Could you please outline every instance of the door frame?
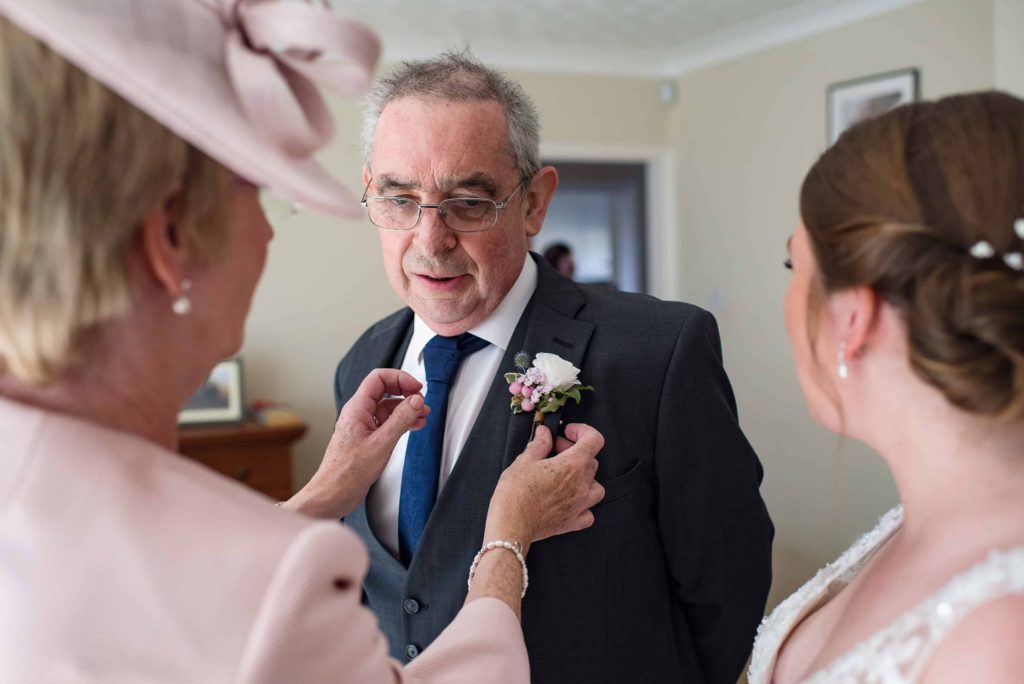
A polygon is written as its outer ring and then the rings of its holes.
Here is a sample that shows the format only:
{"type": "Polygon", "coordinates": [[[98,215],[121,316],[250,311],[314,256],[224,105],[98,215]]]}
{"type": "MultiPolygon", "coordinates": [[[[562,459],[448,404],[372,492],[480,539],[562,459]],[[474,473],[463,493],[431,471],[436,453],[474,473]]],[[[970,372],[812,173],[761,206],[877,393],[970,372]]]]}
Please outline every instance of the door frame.
{"type": "Polygon", "coordinates": [[[645,207],[647,220],[646,251],[647,288],[650,294],[662,299],[676,300],[680,298],[680,284],[678,280],[677,235],[677,215],[674,185],[674,155],[669,148],[653,145],[616,145],[556,142],[541,143],[541,158],[578,162],[640,163],[644,165],[646,174],[645,207]]]}

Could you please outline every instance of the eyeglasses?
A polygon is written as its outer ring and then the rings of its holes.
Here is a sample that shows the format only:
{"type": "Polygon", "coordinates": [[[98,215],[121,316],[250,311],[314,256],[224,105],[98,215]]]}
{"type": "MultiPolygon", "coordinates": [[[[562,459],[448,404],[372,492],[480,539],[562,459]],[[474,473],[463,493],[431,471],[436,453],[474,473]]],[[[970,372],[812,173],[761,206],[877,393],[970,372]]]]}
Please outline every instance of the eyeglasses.
{"type": "Polygon", "coordinates": [[[368,196],[370,183],[368,183],[360,204],[366,209],[369,220],[376,226],[390,230],[408,231],[414,228],[421,218],[423,209],[437,209],[444,224],[454,231],[466,233],[483,231],[492,228],[497,222],[499,211],[506,208],[515,194],[522,188],[527,179],[523,179],[501,202],[481,197],[455,197],[444,200],[437,204],[421,204],[409,198],[396,196],[368,196]]]}

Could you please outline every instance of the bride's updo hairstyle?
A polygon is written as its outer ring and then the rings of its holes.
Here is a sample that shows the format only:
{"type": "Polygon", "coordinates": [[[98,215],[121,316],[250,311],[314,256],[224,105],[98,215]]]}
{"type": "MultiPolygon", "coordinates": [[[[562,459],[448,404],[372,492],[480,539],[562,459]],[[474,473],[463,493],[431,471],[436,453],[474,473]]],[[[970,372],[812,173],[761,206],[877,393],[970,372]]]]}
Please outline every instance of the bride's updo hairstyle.
{"type": "MultiPolygon", "coordinates": [[[[819,269],[819,287],[826,294],[857,286],[868,286],[900,313],[906,326],[910,366],[923,380],[940,390],[952,404],[968,412],[1010,420],[1024,419],[1024,244],[1024,194],[1024,101],[1000,92],[985,92],[907,105],[851,128],[814,165],[803,182],[800,210],[819,269]]],[[[812,291],[812,309],[821,295],[812,291]]]]}

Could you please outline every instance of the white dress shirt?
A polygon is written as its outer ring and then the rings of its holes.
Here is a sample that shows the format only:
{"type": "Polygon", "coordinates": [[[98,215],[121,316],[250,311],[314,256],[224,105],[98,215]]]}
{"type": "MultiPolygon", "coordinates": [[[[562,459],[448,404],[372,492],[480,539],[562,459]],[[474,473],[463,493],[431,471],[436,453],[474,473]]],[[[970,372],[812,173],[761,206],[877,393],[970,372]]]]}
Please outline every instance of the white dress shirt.
{"type": "MultiPolygon", "coordinates": [[[[470,433],[513,334],[537,284],[537,266],[527,254],[522,271],[505,297],[492,314],[468,332],[490,343],[487,347],[463,359],[449,395],[438,490],[440,494],[470,433]]],[[[367,498],[368,521],[377,538],[397,557],[398,553],[398,523],[401,483],[408,440],[407,433],[398,442],[382,475],[370,491],[367,498]]],[[[401,367],[426,385],[423,352],[425,345],[437,334],[416,314],[412,336],[401,367]]]]}

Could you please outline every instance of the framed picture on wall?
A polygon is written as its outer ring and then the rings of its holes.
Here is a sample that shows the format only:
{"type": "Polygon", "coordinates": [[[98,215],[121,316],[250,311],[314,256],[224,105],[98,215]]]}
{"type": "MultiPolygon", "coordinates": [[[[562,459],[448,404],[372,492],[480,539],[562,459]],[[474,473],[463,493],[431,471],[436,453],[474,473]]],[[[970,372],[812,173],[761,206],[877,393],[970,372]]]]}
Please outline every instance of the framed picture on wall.
{"type": "Polygon", "coordinates": [[[179,425],[226,424],[243,422],[244,418],[242,383],[242,363],[240,358],[233,358],[221,362],[212,370],[211,374],[179,414],[178,421],[179,425]]]}
{"type": "Polygon", "coordinates": [[[918,68],[908,68],[900,70],[841,82],[830,85],[827,90],[827,119],[828,145],[831,146],[846,129],[863,120],[883,114],[903,104],[919,100],[920,94],[920,81],[918,68]]]}

